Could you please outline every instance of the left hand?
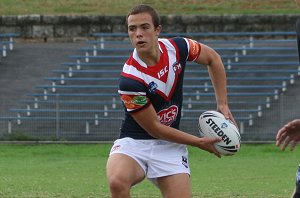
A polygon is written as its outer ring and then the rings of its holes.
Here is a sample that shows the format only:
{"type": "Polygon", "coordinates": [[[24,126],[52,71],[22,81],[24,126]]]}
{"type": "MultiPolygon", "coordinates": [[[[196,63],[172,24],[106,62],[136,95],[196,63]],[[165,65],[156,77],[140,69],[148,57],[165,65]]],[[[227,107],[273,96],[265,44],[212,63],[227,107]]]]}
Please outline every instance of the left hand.
{"type": "Polygon", "coordinates": [[[293,151],[300,139],[300,119],[296,119],[289,122],[280,129],[279,130],[276,137],[276,145],[282,149],[283,151],[290,143],[291,147],[290,150],[293,151]]]}
{"type": "Polygon", "coordinates": [[[231,120],[236,127],[238,128],[238,126],[228,106],[227,105],[225,106],[219,107],[219,105],[217,111],[218,111],[224,115],[227,120],[231,120]]]}

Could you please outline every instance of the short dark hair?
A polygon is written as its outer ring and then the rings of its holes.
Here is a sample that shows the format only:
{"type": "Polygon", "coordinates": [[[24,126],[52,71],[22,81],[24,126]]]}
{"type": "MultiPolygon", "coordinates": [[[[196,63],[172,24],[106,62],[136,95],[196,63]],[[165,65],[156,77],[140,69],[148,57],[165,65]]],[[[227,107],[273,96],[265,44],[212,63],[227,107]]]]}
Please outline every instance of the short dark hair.
{"type": "Polygon", "coordinates": [[[129,12],[126,18],[126,26],[128,26],[128,18],[131,14],[132,15],[143,13],[147,13],[150,14],[151,17],[155,28],[157,28],[160,24],[161,26],[160,21],[160,17],[154,8],[148,5],[143,4],[139,4],[141,5],[138,5],[132,8],[129,12]]]}

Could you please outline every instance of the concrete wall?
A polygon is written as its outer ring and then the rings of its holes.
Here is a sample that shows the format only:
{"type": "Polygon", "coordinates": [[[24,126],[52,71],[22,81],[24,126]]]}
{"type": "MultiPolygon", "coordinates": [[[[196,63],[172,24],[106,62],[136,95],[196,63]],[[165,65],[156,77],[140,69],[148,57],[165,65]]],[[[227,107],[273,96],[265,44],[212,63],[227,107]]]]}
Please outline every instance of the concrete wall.
{"type": "MultiPolygon", "coordinates": [[[[93,16],[75,15],[65,16],[43,15],[20,15],[18,16],[0,16],[0,33],[5,33],[16,32],[21,33],[21,38],[27,39],[36,38],[63,38],[88,37],[95,32],[125,32],[125,16],[93,16]]],[[[174,15],[162,16],[163,32],[233,32],[256,31],[295,31],[295,24],[300,15],[214,15],[208,16],[194,15],[178,16],[174,15]]]]}

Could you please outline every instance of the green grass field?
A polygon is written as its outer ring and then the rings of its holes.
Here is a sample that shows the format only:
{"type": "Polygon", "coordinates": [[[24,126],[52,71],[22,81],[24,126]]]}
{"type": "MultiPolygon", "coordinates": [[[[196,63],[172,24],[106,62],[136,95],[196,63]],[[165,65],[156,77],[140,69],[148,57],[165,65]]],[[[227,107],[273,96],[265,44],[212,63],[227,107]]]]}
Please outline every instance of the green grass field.
{"type": "MultiPolygon", "coordinates": [[[[106,161],[110,148],[111,144],[90,144],[68,145],[62,144],[40,145],[10,145],[2,144],[0,147],[0,197],[3,198],[29,198],[33,197],[58,198],[84,198],[82,197],[96,198],[109,197],[108,188],[105,173],[105,167],[106,161]]],[[[214,198],[231,198],[235,197],[244,198],[284,198],[289,197],[294,186],[295,176],[295,172],[299,163],[300,149],[297,149],[293,152],[288,151],[282,152],[273,144],[260,145],[243,145],[239,153],[231,157],[223,157],[219,159],[210,154],[195,148],[189,147],[190,157],[190,164],[192,173],[193,197],[214,198]]],[[[133,188],[132,193],[133,197],[160,197],[160,193],[148,180],[133,188]]]]}

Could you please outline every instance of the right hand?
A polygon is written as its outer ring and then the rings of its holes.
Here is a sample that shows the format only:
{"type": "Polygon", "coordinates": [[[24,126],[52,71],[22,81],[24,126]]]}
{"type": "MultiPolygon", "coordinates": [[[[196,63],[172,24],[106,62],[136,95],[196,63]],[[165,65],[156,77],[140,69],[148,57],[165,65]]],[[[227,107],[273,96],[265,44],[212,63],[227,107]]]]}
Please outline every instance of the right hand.
{"type": "Polygon", "coordinates": [[[221,138],[217,138],[201,137],[203,138],[198,138],[200,139],[199,142],[199,146],[197,146],[201,149],[209,152],[212,153],[218,157],[221,158],[221,154],[217,151],[214,145],[216,143],[221,141],[221,138]]]}

